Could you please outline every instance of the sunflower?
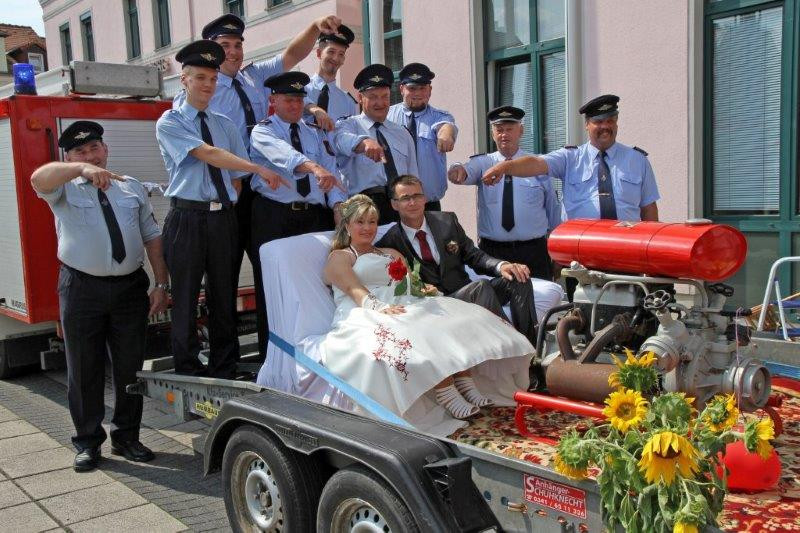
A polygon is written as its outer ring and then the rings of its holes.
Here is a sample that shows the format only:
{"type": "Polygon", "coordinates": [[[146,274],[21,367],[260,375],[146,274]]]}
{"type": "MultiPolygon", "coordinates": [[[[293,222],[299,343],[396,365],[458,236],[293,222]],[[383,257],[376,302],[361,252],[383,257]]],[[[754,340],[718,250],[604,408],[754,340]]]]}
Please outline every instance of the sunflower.
{"type": "Polygon", "coordinates": [[[699,452],[686,438],[670,431],[664,431],[655,434],[648,440],[643,449],[642,456],[638,465],[648,483],[653,483],[660,480],[669,486],[674,480],[677,470],[684,477],[690,477],[699,470],[698,460],[699,452]]]}
{"type": "Polygon", "coordinates": [[[570,465],[566,463],[558,453],[556,453],[553,459],[555,471],[566,477],[573,480],[582,480],[588,478],[588,464],[583,466],[577,465],[570,465]]]}
{"type": "Polygon", "coordinates": [[[735,397],[731,394],[726,395],[716,395],[708,404],[705,411],[704,420],[711,430],[716,433],[720,433],[733,427],[738,419],[740,413],[735,403],[735,397]]]}
{"type": "Polygon", "coordinates": [[[608,379],[609,386],[615,389],[620,389],[625,388],[637,390],[641,392],[647,392],[655,388],[658,383],[658,374],[655,367],[656,357],[652,351],[649,351],[637,358],[630,349],[625,348],[626,359],[623,363],[617,356],[612,355],[613,360],[618,368],[618,370],[610,375],[608,379]]]}
{"type": "Polygon", "coordinates": [[[697,525],[691,523],[676,522],[673,528],[673,533],[698,533],[698,529],[697,525]]]}
{"type": "Polygon", "coordinates": [[[624,433],[630,428],[636,426],[642,422],[647,412],[647,402],[642,396],[640,392],[629,389],[622,389],[610,394],[605,401],[606,406],[602,413],[607,417],[614,428],[624,433]]]}
{"type": "Polygon", "coordinates": [[[745,434],[744,441],[747,449],[752,452],[755,451],[763,459],[768,459],[773,449],[771,442],[775,437],[774,425],[772,419],[768,417],[757,421],[748,422],[745,428],[745,434]]]}

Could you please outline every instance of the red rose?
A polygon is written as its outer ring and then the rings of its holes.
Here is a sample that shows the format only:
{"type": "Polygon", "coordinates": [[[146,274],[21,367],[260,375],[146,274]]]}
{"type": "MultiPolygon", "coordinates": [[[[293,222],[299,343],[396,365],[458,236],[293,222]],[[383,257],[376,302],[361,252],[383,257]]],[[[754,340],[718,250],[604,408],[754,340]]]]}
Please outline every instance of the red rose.
{"type": "Polygon", "coordinates": [[[401,281],[407,276],[408,270],[404,262],[401,258],[396,258],[390,262],[387,267],[389,275],[393,280],[397,281],[401,281]]]}

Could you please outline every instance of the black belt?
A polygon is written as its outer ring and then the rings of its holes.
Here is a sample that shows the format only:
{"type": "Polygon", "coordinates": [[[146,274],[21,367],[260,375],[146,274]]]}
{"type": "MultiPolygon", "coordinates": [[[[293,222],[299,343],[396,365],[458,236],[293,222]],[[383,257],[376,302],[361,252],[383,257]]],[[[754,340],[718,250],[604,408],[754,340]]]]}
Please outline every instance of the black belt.
{"type": "Polygon", "coordinates": [[[170,205],[177,208],[204,211],[220,211],[231,208],[235,205],[232,203],[226,208],[223,203],[214,201],[210,202],[189,200],[175,197],[170,198],[170,205]]]}
{"type": "Polygon", "coordinates": [[[385,186],[375,186],[377,187],[372,187],[361,191],[360,194],[371,195],[377,195],[381,194],[384,195],[389,196],[388,192],[388,188],[385,186]]]}
{"type": "Polygon", "coordinates": [[[143,268],[141,267],[128,274],[113,276],[100,276],[92,275],[72,267],[62,262],[63,267],[72,273],[82,277],[99,280],[108,281],[124,281],[139,275],[143,272],[143,268]]]}
{"type": "Polygon", "coordinates": [[[490,239],[482,237],[480,238],[480,242],[486,245],[498,247],[504,247],[513,248],[517,247],[531,244],[535,244],[546,240],[546,236],[542,236],[532,239],[528,240],[514,241],[497,241],[490,239]]]}
{"type": "Polygon", "coordinates": [[[302,211],[322,209],[326,207],[318,203],[302,202],[279,202],[269,198],[259,195],[258,197],[270,204],[270,205],[286,209],[292,211],[302,211]]]}

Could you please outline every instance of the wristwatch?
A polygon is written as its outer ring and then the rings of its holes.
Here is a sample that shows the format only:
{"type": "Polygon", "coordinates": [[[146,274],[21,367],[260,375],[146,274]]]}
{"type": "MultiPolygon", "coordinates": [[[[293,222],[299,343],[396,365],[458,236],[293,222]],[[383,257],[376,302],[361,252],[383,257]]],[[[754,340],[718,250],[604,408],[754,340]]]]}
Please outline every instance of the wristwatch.
{"type": "Polygon", "coordinates": [[[158,288],[163,289],[168,295],[170,292],[170,285],[167,281],[163,283],[156,283],[154,284],[155,288],[158,288]]]}

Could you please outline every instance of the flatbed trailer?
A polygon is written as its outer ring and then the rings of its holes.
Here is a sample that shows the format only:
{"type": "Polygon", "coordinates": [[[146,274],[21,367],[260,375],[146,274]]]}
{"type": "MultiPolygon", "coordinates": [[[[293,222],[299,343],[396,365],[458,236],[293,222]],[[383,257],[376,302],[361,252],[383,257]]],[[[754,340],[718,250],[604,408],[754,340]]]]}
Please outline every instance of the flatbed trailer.
{"type": "Polygon", "coordinates": [[[203,446],[204,474],[221,470],[227,512],[233,531],[364,531],[481,532],[485,531],[532,532],[576,532],[603,531],[598,490],[594,481],[570,481],[546,467],[368,417],[330,407],[246,381],[177,375],[170,371],[152,372],[139,372],[139,380],[129,390],[172,405],[176,416],[187,421],[201,416],[214,420],[203,446]]]}

